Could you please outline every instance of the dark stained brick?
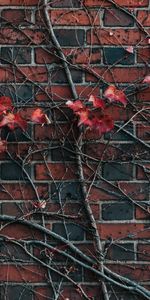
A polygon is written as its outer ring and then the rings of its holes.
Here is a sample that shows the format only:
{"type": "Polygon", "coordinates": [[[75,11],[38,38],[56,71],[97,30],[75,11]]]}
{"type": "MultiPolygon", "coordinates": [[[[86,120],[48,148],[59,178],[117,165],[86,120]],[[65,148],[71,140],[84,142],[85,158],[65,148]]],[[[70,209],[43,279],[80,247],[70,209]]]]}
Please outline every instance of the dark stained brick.
{"type": "Polygon", "coordinates": [[[134,244],[130,243],[127,243],[123,244],[112,244],[109,248],[107,254],[107,259],[114,260],[118,260],[122,261],[127,260],[134,260],[134,244]]]}
{"type": "Polygon", "coordinates": [[[115,203],[105,204],[102,205],[102,218],[105,220],[132,220],[133,218],[133,205],[127,201],[126,200],[122,203],[118,202],[115,203]]]}
{"type": "Polygon", "coordinates": [[[52,197],[51,197],[53,201],[59,202],[59,198],[59,197],[61,198],[60,200],[63,201],[80,201],[82,198],[82,194],[81,187],[79,182],[63,182],[59,183],[55,183],[57,184],[52,183],[51,186],[51,191],[52,197]]]}
{"type": "Polygon", "coordinates": [[[132,171],[132,165],[127,163],[107,162],[108,163],[103,163],[103,177],[108,180],[131,180],[133,178],[132,171]]]}
{"type": "Polygon", "coordinates": [[[1,50],[1,63],[7,64],[10,61],[15,61],[15,63],[20,64],[30,64],[31,62],[31,48],[25,47],[13,47],[15,48],[9,47],[2,47],[1,50]]]}
{"type": "Polygon", "coordinates": [[[103,53],[104,51],[104,64],[116,64],[129,65],[134,64],[134,54],[131,54],[127,52],[124,48],[118,47],[113,48],[109,47],[108,48],[104,48],[103,53]]]}
{"type": "Polygon", "coordinates": [[[61,46],[83,46],[84,42],[84,38],[85,34],[84,30],[80,29],[76,30],[72,29],[55,29],[55,33],[58,40],[61,46]]]}
{"type": "Polygon", "coordinates": [[[79,225],[73,224],[72,223],[66,224],[67,234],[67,235],[66,236],[66,231],[63,223],[54,223],[52,227],[53,231],[58,234],[65,238],[67,238],[67,236],[68,234],[69,240],[76,241],[80,241],[84,239],[84,232],[83,228],[79,225]]]}

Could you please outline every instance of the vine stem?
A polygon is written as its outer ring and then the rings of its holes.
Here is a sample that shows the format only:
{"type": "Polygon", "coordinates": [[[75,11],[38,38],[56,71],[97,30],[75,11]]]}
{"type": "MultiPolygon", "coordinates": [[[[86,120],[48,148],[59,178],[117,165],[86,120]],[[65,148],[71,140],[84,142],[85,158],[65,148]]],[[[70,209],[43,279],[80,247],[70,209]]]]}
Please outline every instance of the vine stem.
{"type": "Polygon", "coordinates": [[[66,76],[70,87],[72,92],[73,97],[74,99],[78,99],[78,95],[72,79],[71,73],[68,66],[65,55],[64,54],[54,32],[52,24],[50,20],[48,9],[48,0],[43,0],[43,11],[45,19],[47,25],[47,29],[49,33],[51,39],[58,53],[65,71],[66,76]]]}
{"type": "MultiPolygon", "coordinates": [[[[6,225],[14,224],[12,223],[17,223],[22,224],[31,228],[36,229],[50,237],[52,237],[57,240],[61,242],[66,244],[75,254],[79,255],[79,256],[83,261],[80,260],[64,251],[61,250],[57,248],[57,252],[67,257],[81,266],[91,271],[99,276],[104,280],[106,280],[112,284],[114,284],[119,287],[123,288],[126,290],[138,293],[140,295],[144,296],[146,300],[147,299],[150,300],[150,291],[141,286],[137,283],[132,280],[131,280],[112,271],[108,268],[104,266],[104,272],[100,271],[101,270],[96,269],[96,264],[95,266],[96,261],[85,254],[68,240],[67,240],[58,234],[44,227],[37,223],[33,223],[33,222],[22,219],[17,219],[14,217],[6,215],[0,215],[0,221],[10,222],[6,225]]],[[[54,247],[52,246],[44,242],[38,241],[23,241],[26,243],[33,243],[31,242],[42,244],[51,250],[54,247]]],[[[13,241],[14,239],[9,238],[9,239],[13,241]]],[[[56,252],[56,250],[55,246],[54,249],[56,252]]]]}
{"type": "MultiPolygon", "coordinates": [[[[83,197],[83,203],[90,222],[90,224],[94,231],[93,235],[95,243],[95,248],[98,255],[99,267],[102,272],[103,272],[102,253],[102,247],[100,237],[97,228],[93,213],[89,204],[87,201],[87,192],[84,177],[81,158],[81,154],[76,154],[78,167],[79,177],[81,184],[82,191],[83,197]]],[[[72,79],[71,73],[67,63],[66,58],[58,41],[54,32],[52,24],[50,20],[48,9],[48,0],[43,0],[43,8],[45,19],[47,26],[47,28],[53,43],[56,48],[60,58],[63,66],[64,66],[65,73],[68,81],[68,83],[71,89],[74,100],[78,99],[78,95],[72,79]]],[[[104,297],[104,300],[109,300],[109,298],[107,288],[104,282],[102,280],[102,289],[104,297]]],[[[82,133],[81,133],[77,142],[77,147],[78,147],[80,151],[82,147],[82,133]]]]}

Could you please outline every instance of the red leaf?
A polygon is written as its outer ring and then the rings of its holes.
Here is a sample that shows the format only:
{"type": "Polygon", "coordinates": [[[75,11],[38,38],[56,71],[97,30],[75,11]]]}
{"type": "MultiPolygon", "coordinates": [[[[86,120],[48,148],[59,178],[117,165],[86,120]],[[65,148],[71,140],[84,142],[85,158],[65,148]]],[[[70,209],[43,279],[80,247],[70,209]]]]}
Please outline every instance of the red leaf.
{"type": "Polygon", "coordinates": [[[142,82],[143,83],[150,83],[150,75],[147,75],[142,82]]]}
{"type": "Polygon", "coordinates": [[[12,102],[10,98],[5,96],[1,96],[0,99],[0,115],[1,113],[5,113],[8,111],[6,110],[11,110],[13,106],[12,107],[12,102]]]}
{"type": "Polygon", "coordinates": [[[93,118],[92,123],[92,128],[91,126],[92,129],[99,130],[97,131],[101,134],[103,134],[110,131],[114,128],[114,123],[110,116],[106,115],[102,116],[104,117],[100,117],[102,118],[100,119],[96,117],[93,118]]]}
{"type": "Polygon", "coordinates": [[[105,104],[103,100],[93,95],[91,95],[89,99],[89,102],[93,102],[92,103],[95,108],[99,108],[104,109],[105,108],[105,104]]]}
{"type": "Polygon", "coordinates": [[[34,111],[33,112],[31,118],[32,122],[38,123],[43,125],[45,124],[49,124],[51,123],[49,119],[46,114],[44,114],[42,110],[38,108],[34,111]]]}
{"type": "Polygon", "coordinates": [[[74,101],[74,102],[69,100],[69,101],[66,102],[66,105],[75,112],[79,112],[77,111],[84,109],[84,107],[83,103],[79,100],[74,101]]]}
{"type": "Polygon", "coordinates": [[[25,120],[21,117],[19,113],[17,113],[13,116],[15,116],[14,123],[15,121],[15,127],[19,127],[24,131],[28,130],[27,129],[27,124],[26,120],[25,120]]]}
{"type": "Polygon", "coordinates": [[[82,124],[89,126],[93,125],[92,124],[90,118],[89,120],[89,115],[90,113],[88,109],[87,108],[83,109],[80,111],[76,113],[79,117],[78,127],[79,126],[82,124]]]}
{"type": "Polygon", "coordinates": [[[123,91],[120,90],[115,87],[115,86],[112,85],[110,86],[106,89],[104,93],[104,97],[105,97],[111,102],[120,102],[125,106],[127,105],[127,101],[126,96],[123,91]]]}
{"type": "Polygon", "coordinates": [[[7,142],[4,140],[0,140],[0,153],[2,153],[6,151],[7,149],[7,142]]]}
{"type": "Polygon", "coordinates": [[[7,113],[7,114],[3,116],[3,118],[0,123],[0,127],[7,126],[9,127],[9,129],[13,130],[17,127],[19,127],[23,130],[25,131],[27,128],[27,122],[23,119],[22,118],[19,114],[19,113],[14,114],[12,113],[7,113]]]}

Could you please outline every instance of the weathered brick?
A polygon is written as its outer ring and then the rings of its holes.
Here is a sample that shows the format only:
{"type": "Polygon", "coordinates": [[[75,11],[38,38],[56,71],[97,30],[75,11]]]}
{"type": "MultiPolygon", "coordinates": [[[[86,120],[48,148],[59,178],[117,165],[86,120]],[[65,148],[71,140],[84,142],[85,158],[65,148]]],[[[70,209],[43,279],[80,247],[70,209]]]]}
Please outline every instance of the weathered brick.
{"type": "Polygon", "coordinates": [[[138,244],[137,250],[138,254],[138,260],[145,261],[149,260],[150,254],[150,245],[145,243],[146,244],[138,244]]]}
{"type": "Polygon", "coordinates": [[[145,27],[150,27],[150,11],[146,10],[148,11],[144,10],[141,10],[137,12],[137,20],[145,27]]]}
{"type": "Polygon", "coordinates": [[[119,10],[119,9],[112,8],[110,9],[105,9],[103,20],[104,24],[104,26],[109,26],[113,27],[118,26],[120,27],[125,26],[129,27],[134,25],[134,19],[128,15],[124,12],[119,10]]]}
{"type": "Polygon", "coordinates": [[[49,49],[35,48],[35,62],[38,64],[45,64],[45,63],[47,64],[57,62],[59,62],[59,60],[53,53],[54,49],[49,49]]]}
{"type": "Polygon", "coordinates": [[[72,8],[77,8],[81,6],[81,4],[80,0],[58,0],[49,4],[54,8],[57,7],[63,8],[61,7],[66,7],[66,8],[70,7],[70,8],[74,7],[72,8]]]}
{"type": "MultiPolygon", "coordinates": [[[[134,7],[143,7],[148,6],[149,2],[148,0],[138,1],[140,0],[116,0],[115,3],[121,6],[134,7]]],[[[110,2],[101,0],[85,0],[84,4],[87,6],[92,7],[94,6],[99,7],[107,6],[109,7],[111,6],[110,2]]]]}
{"type": "Polygon", "coordinates": [[[74,127],[70,128],[70,124],[59,124],[61,125],[57,128],[56,129],[54,125],[49,125],[45,127],[46,126],[40,127],[42,126],[38,125],[35,127],[35,137],[34,135],[35,140],[42,141],[48,141],[52,139],[55,140],[59,140],[63,142],[66,138],[74,141],[74,137],[75,139],[78,135],[78,131],[77,127],[73,126],[74,127]],[[44,129],[46,128],[47,130],[44,129]]]}
{"type": "Polygon", "coordinates": [[[105,220],[132,220],[133,218],[134,213],[134,209],[133,205],[126,200],[122,203],[118,202],[114,203],[104,204],[102,206],[102,218],[105,220]]]}
{"type": "Polygon", "coordinates": [[[138,165],[137,166],[136,173],[137,179],[142,180],[147,180],[149,179],[150,171],[150,164],[148,163],[142,163],[138,165]]]}
{"type": "Polygon", "coordinates": [[[149,47],[144,47],[146,48],[141,47],[143,48],[138,48],[137,51],[137,60],[139,63],[143,63],[148,62],[150,63],[150,51],[149,47]]]}
{"type": "Polygon", "coordinates": [[[130,266],[126,265],[120,265],[122,264],[117,265],[113,264],[115,265],[111,265],[111,269],[115,272],[133,280],[139,281],[141,277],[141,273],[142,275],[142,279],[143,281],[147,281],[149,276],[150,266],[148,265],[139,264],[132,268],[130,266]]]}
{"type": "Polygon", "coordinates": [[[149,193],[149,185],[147,183],[135,182],[129,181],[131,182],[120,182],[120,186],[121,190],[123,190],[124,193],[128,195],[135,200],[147,200],[149,196],[148,197],[149,193]]]}
{"type": "Polygon", "coordinates": [[[145,239],[150,237],[150,232],[149,227],[145,228],[143,222],[142,224],[140,223],[136,224],[132,223],[124,224],[120,223],[106,224],[102,223],[104,224],[99,224],[97,225],[99,230],[100,235],[102,239],[106,239],[110,238],[114,239],[118,239],[122,238],[127,239],[127,238],[134,239],[142,238],[145,239]]]}
{"type": "Polygon", "coordinates": [[[6,5],[13,6],[20,5],[18,6],[22,5],[20,6],[24,5],[28,5],[30,6],[39,4],[39,0],[23,0],[25,2],[23,3],[22,4],[22,0],[5,0],[1,0],[0,6],[6,5]]]}
{"type": "MultiPolygon", "coordinates": [[[[112,66],[111,71],[107,68],[93,67],[92,70],[97,73],[98,76],[99,74],[99,78],[101,78],[108,82],[110,82],[114,83],[114,81],[120,83],[125,83],[137,81],[145,76],[146,74],[144,69],[139,67],[117,67],[112,66]]],[[[93,75],[90,74],[86,74],[86,81],[89,82],[97,82],[97,78],[93,75]]]]}
{"type": "Polygon", "coordinates": [[[4,9],[1,14],[2,18],[2,23],[6,23],[9,22],[11,23],[13,19],[13,24],[21,26],[22,24],[22,26],[30,24],[31,20],[31,12],[30,10],[18,9],[14,9],[12,10],[8,9],[4,9]]]}
{"type": "MultiPolygon", "coordinates": [[[[1,166],[1,179],[4,180],[23,180],[27,179],[27,178],[25,174],[22,169],[21,165],[20,165],[16,163],[2,163],[1,166]]],[[[24,169],[26,169],[27,172],[28,170],[30,174],[30,171],[28,167],[24,169]]]]}
{"type": "Polygon", "coordinates": [[[93,33],[91,36],[91,30],[87,30],[87,43],[90,44],[92,43],[94,46],[94,44],[99,45],[100,42],[103,45],[129,45],[129,46],[138,44],[147,45],[147,37],[144,36],[139,30],[135,29],[109,29],[101,29],[101,28],[96,30],[96,34],[93,33]]]}
{"type": "Polygon", "coordinates": [[[104,48],[103,52],[104,58],[104,64],[114,64],[129,65],[134,64],[134,56],[133,54],[129,54],[125,49],[120,47],[114,47],[116,48],[109,47],[111,48],[104,48]]]}
{"type": "Polygon", "coordinates": [[[76,170],[75,165],[69,164],[70,165],[65,165],[62,163],[48,163],[47,167],[45,164],[37,164],[35,167],[35,179],[38,180],[44,180],[56,178],[54,179],[57,180],[77,179],[76,170]]]}
{"type": "Polygon", "coordinates": [[[144,204],[140,206],[144,207],[143,208],[143,209],[139,207],[136,207],[136,211],[135,215],[137,220],[149,220],[150,214],[149,209],[149,205],[144,204]]]}
{"type": "MultiPolygon", "coordinates": [[[[11,200],[9,201],[18,200],[32,200],[36,199],[35,191],[33,189],[29,183],[14,183],[13,181],[10,183],[3,183],[3,189],[1,186],[0,193],[0,197],[1,201],[6,200],[11,200]]],[[[46,183],[44,184],[36,184],[36,187],[40,198],[43,198],[48,197],[48,184],[46,183]]]]}
{"type": "Polygon", "coordinates": [[[141,124],[137,125],[137,137],[143,140],[149,141],[150,137],[150,126],[146,124],[141,124]]]}
{"type": "Polygon", "coordinates": [[[148,102],[149,100],[150,88],[148,87],[145,88],[145,89],[138,92],[137,97],[137,101],[141,103],[142,102],[148,102]]]}
{"type": "Polygon", "coordinates": [[[26,266],[20,265],[16,266],[14,265],[10,265],[4,264],[6,265],[1,265],[0,270],[0,278],[1,282],[5,281],[10,282],[24,282],[24,280],[29,283],[32,282],[44,282],[45,280],[45,270],[38,266],[32,265],[24,265],[26,266]],[[9,269],[9,273],[8,271],[9,269]]]}
{"type": "Polygon", "coordinates": [[[99,12],[95,10],[93,12],[93,10],[89,13],[88,13],[84,10],[64,10],[58,9],[60,10],[51,10],[49,14],[53,25],[55,26],[58,25],[66,25],[87,26],[85,25],[91,26],[92,24],[95,25],[100,25],[100,23],[99,12]]]}

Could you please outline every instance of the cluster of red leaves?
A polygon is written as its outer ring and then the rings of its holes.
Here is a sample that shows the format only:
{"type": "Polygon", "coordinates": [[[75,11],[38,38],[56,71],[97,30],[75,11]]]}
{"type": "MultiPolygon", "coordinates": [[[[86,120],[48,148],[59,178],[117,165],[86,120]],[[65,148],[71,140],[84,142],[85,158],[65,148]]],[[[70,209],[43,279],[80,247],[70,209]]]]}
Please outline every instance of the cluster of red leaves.
{"type": "MultiPolygon", "coordinates": [[[[75,114],[79,118],[78,125],[79,126],[83,124],[83,125],[87,126],[88,129],[92,129],[95,130],[99,132],[99,134],[103,134],[112,130],[114,126],[113,118],[106,113],[106,105],[104,100],[93,95],[92,94],[88,100],[88,105],[83,104],[80,100],[76,100],[75,102],[69,101],[67,101],[66,105],[71,109],[72,109],[75,114]],[[92,107],[88,107],[90,103],[92,103],[92,107]]],[[[119,102],[123,104],[125,108],[127,104],[127,100],[125,95],[124,92],[116,88],[115,86],[111,85],[105,91],[103,95],[110,103],[115,102],[119,102]]]]}
{"type": "MultiPolygon", "coordinates": [[[[28,130],[27,129],[27,121],[24,119],[22,117],[19,112],[15,113],[14,111],[14,107],[12,101],[9,97],[3,96],[1,97],[0,98],[0,128],[1,128],[6,126],[12,131],[19,127],[20,128],[24,131],[28,130]]],[[[44,125],[45,124],[49,124],[50,122],[49,118],[47,116],[40,108],[34,110],[31,116],[31,120],[32,122],[44,125]]],[[[5,140],[0,140],[0,152],[2,152],[6,151],[6,147],[7,145],[5,140]]]]}

